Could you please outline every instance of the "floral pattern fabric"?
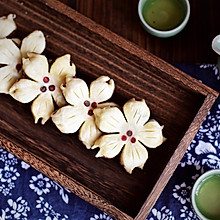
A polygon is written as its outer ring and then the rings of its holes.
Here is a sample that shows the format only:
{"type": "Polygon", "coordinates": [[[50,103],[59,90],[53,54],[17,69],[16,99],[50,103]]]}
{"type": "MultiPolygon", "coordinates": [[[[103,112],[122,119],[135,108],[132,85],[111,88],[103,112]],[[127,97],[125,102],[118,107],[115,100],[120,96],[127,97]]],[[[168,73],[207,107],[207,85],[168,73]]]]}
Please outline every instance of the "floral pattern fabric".
{"type": "MultiPolygon", "coordinates": [[[[7,219],[38,220],[97,220],[102,219],[113,220],[113,218],[78,197],[57,183],[37,171],[24,162],[4,150],[0,146],[0,220],[7,219]]],[[[191,190],[196,179],[207,170],[220,168],[220,97],[214,104],[179,164],[176,170],[165,188],[154,206],[148,215],[147,220],[199,220],[191,208],[190,197],[191,190]]],[[[175,65],[180,69],[196,78],[220,93],[220,79],[218,70],[216,66],[212,64],[204,65],[182,65],[175,65]]]]}

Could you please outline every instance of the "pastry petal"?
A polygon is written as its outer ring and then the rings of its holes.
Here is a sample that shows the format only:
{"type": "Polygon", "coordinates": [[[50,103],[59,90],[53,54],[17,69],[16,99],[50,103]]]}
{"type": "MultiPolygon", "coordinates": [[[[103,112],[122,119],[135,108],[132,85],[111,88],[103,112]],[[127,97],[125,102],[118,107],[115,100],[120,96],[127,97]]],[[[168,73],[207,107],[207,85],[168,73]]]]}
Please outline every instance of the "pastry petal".
{"type": "Polygon", "coordinates": [[[38,82],[43,83],[43,78],[46,76],[48,76],[48,63],[47,58],[43,55],[36,54],[30,53],[28,54],[29,58],[23,58],[23,67],[24,71],[28,77],[29,76],[32,79],[38,82]]]}
{"type": "Polygon", "coordinates": [[[19,49],[11,39],[0,39],[0,63],[3,64],[11,65],[13,67],[11,68],[16,68],[16,65],[19,63],[21,63],[21,56],[20,51],[19,49]]]}
{"type": "Polygon", "coordinates": [[[146,149],[143,145],[138,142],[132,143],[128,142],[125,146],[120,157],[121,164],[123,165],[126,171],[130,174],[131,174],[134,168],[138,167],[142,169],[144,165],[148,158],[148,153],[146,149]]]}
{"type": "Polygon", "coordinates": [[[8,94],[9,92],[9,90],[14,83],[21,77],[21,74],[14,69],[10,67],[12,66],[5,66],[0,68],[0,93],[4,93],[8,94]]]}
{"type": "Polygon", "coordinates": [[[66,79],[66,78],[70,78],[70,79],[75,76],[76,72],[76,68],[74,64],[72,63],[71,62],[70,55],[68,54],[65,55],[60,57],[56,59],[54,63],[52,65],[50,71],[50,73],[53,77],[58,87],[59,86],[65,83],[66,79]]]}
{"type": "Polygon", "coordinates": [[[57,86],[55,90],[52,94],[52,95],[54,99],[54,100],[59,107],[61,107],[65,105],[66,103],[66,102],[61,89],[58,87],[57,86]]]}
{"type": "Polygon", "coordinates": [[[65,106],[59,109],[54,113],[52,115],[52,120],[59,130],[63,133],[74,133],[78,130],[85,120],[85,119],[82,114],[81,115],[82,110],[81,108],[68,105],[69,106],[65,106]]]}
{"type": "Polygon", "coordinates": [[[98,103],[108,100],[112,95],[114,91],[115,87],[114,81],[107,76],[101,76],[92,82],[90,86],[90,98],[91,100],[95,100],[98,103]]]}
{"type": "Polygon", "coordinates": [[[36,98],[32,104],[31,108],[35,121],[36,124],[41,117],[42,119],[41,124],[45,124],[45,122],[49,119],[51,115],[54,110],[54,106],[53,101],[51,95],[52,94],[46,93],[42,93],[36,98]]]}
{"type": "Polygon", "coordinates": [[[109,107],[101,109],[99,108],[93,110],[95,116],[95,120],[96,124],[101,131],[109,133],[122,132],[120,131],[124,130],[124,126],[126,126],[126,122],[123,113],[116,107],[109,107]]]}
{"type": "Polygon", "coordinates": [[[113,107],[119,107],[119,105],[113,102],[105,102],[98,104],[97,107],[100,108],[113,107]]]}
{"type": "Polygon", "coordinates": [[[12,97],[18,101],[23,103],[27,103],[35,99],[40,92],[39,84],[38,83],[28,79],[22,79],[17,82],[10,88],[9,93],[12,97]]]}
{"type": "Polygon", "coordinates": [[[97,152],[96,157],[100,157],[113,158],[119,154],[125,143],[121,141],[121,135],[119,134],[110,134],[108,135],[104,135],[99,138],[92,147],[92,149],[99,147],[100,149],[98,153],[97,152]]]}
{"type": "Polygon", "coordinates": [[[160,126],[158,122],[155,120],[150,120],[150,121],[146,123],[143,127],[138,133],[138,139],[146,146],[150,148],[155,148],[162,144],[164,140],[164,138],[162,132],[163,126],[160,126]]]}
{"type": "Polygon", "coordinates": [[[101,134],[100,130],[98,129],[96,125],[93,117],[89,117],[83,124],[80,129],[79,132],[79,138],[87,148],[88,149],[90,149],[95,142],[101,134]]]}
{"type": "Polygon", "coordinates": [[[27,54],[30,52],[38,54],[41,54],[44,50],[46,45],[46,41],[44,35],[42,31],[36,30],[31,33],[26,37],[22,40],[21,49],[20,48],[21,52],[23,58],[27,58],[28,56],[27,54]]]}
{"type": "Polygon", "coordinates": [[[87,85],[82,79],[76,78],[72,78],[74,79],[69,80],[66,85],[62,85],[61,88],[63,92],[65,98],[68,103],[72,105],[83,105],[84,101],[89,100],[89,93],[87,85]]]}
{"type": "Polygon", "coordinates": [[[16,28],[16,24],[15,24],[14,20],[16,17],[16,15],[14,14],[9,14],[8,16],[4,16],[0,18],[0,38],[4,38],[11,34],[16,28]]]}
{"type": "Polygon", "coordinates": [[[147,105],[146,104],[145,100],[137,101],[133,98],[126,102],[124,106],[123,105],[123,110],[126,118],[128,122],[129,123],[133,124],[137,127],[139,126],[143,126],[149,119],[150,115],[150,111],[147,105]]]}

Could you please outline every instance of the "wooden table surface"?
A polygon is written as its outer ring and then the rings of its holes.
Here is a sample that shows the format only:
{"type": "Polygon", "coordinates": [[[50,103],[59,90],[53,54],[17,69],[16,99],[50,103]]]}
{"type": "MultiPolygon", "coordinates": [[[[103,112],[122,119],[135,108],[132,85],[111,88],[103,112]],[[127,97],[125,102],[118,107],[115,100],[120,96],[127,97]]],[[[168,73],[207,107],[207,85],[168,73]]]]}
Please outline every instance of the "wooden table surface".
{"type": "Polygon", "coordinates": [[[138,0],[59,0],[72,7],[82,14],[90,18],[96,22],[106,27],[112,31],[122,36],[154,54],[170,63],[216,63],[217,59],[217,56],[211,48],[211,43],[214,37],[220,33],[220,0],[189,0],[191,8],[190,20],[184,30],[176,36],[164,39],[159,38],[152,36],[145,31],[143,29],[140,24],[137,11],[138,0]]]}

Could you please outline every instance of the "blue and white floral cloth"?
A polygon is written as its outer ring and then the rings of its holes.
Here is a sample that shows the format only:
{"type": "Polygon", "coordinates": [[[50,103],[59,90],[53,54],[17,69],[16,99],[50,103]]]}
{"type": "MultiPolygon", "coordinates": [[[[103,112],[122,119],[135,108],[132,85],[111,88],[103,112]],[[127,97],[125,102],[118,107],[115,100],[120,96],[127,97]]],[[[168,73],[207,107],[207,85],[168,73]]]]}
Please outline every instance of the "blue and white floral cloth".
{"type": "MultiPolygon", "coordinates": [[[[113,218],[84,201],[66,189],[29,166],[29,165],[4,150],[0,146],[0,220],[6,219],[39,220],[97,220],[102,219],[113,220],[113,218]]],[[[218,98],[206,118],[186,152],[174,174],[167,185],[146,220],[199,220],[196,216],[191,207],[190,200],[190,193],[195,180],[203,173],[208,170],[220,168],[220,98],[218,98]]],[[[198,79],[219,92],[220,92],[220,77],[216,65],[182,65],[175,65],[180,69],[198,79]]]]}

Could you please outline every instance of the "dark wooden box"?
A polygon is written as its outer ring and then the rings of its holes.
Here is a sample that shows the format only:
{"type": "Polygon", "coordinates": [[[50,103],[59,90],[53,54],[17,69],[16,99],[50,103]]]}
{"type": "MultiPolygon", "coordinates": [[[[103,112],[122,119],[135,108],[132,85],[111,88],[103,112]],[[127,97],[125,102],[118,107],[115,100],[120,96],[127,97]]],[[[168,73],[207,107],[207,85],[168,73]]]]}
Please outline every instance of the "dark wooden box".
{"type": "Polygon", "coordinates": [[[87,150],[78,139],[78,134],[66,135],[61,133],[50,120],[44,126],[34,123],[29,104],[21,104],[14,100],[8,95],[0,94],[0,145],[35,168],[85,200],[101,209],[116,219],[145,219],[176,168],[185,151],[191,142],[208,112],[218,95],[216,92],[144,50],[97,24],[56,0],[0,0],[0,16],[12,13],[17,15],[16,22],[18,26],[17,35],[22,38],[34,30],[38,29],[43,31],[47,40],[46,56],[53,58],[69,53],[77,68],[77,76],[90,82],[101,75],[107,75],[114,79],[116,86],[116,90],[112,100],[121,105],[131,98],[145,99],[151,111],[151,116],[164,126],[164,134],[167,140],[164,144],[156,149],[149,149],[149,158],[145,165],[143,170],[135,169],[132,175],[126,173],[117,158],[110,160],[102,158],[95,159],[96,150],[87,150]]]}

